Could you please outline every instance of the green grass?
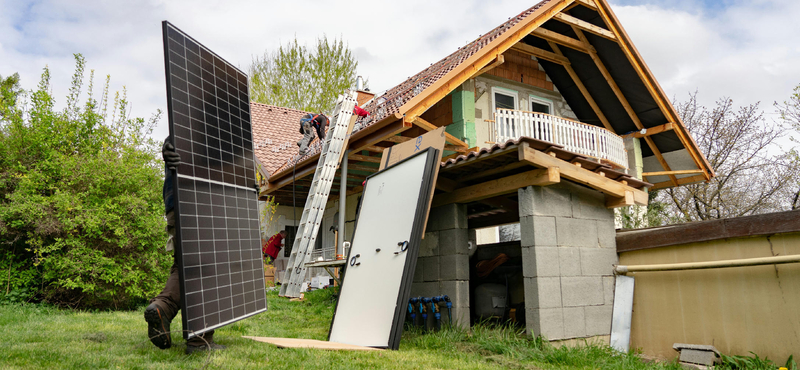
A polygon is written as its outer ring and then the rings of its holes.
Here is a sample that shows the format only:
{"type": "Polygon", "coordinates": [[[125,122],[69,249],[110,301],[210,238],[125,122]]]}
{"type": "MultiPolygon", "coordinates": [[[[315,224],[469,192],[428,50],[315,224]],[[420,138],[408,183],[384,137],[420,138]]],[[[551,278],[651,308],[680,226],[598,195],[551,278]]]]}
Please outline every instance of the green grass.
{"type": "MultiPolygon", "coordinates": [[[[675,364],[647,364],[632,356],[618,354],[606,347],[593,345],[576,348],[555,348],[540,340],[531,340],[508,328],[479,326],[470,330],[445,330],[435,333],[424,334],[416,330],[406,331],[403,335],[399,351],[348,352],[305,349],[279,349],[271,345],[242,338],[242,335],[297,338],[326,340],[334,305],[330,290],[307,293],[305,302],[292,302],[278,297],[275,291],[268,293],[269,312],[217,329],[215,342],[228,346],[227,350],[189,355],[184,354],[185,345],[179,333],[173,333],[174,346],[167,350],[159,350],[147,340],[142,308],[136,311],[102,312],[87,312],[64,310],[33,304],[18,304],[0,305],[0,369],[194,369],[198,368],[221,369],[309,369],[496,369],[681,369],[675,364]]],[[[173,321],[173,330],[180,330],[180,317],[173,321]]]]}

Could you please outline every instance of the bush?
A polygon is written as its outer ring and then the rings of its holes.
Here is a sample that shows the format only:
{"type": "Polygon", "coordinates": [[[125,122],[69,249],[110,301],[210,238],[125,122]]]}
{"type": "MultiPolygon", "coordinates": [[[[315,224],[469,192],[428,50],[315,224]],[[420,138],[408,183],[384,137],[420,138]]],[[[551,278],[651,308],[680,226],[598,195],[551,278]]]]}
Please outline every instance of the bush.
{"type": "Polygon", "coordinates": [[[65,110],[54,111],[54,100],[50,93],[49,70],[45,68],[37,90],[24,94],[12,105],[0,105],[0,246],[0,272],[0,296],[8,300],[28,300],[43,301],[62,306],[90,308],[129,308],[158,293],[166,279],[172,258],[162,250],[166,236],[161,196],[162,168],[157,156],[158,146],[149,136],[160,112],[147,122],[141,118],[127,118],[127,102],[124,92],[115,96],[110,119],[106,114],[108,106],[108,76],[99,102],[93,98],[93,70],[90,76],[86,102],[79,103],[83,83],[85,60],[77,53],[76,68],[65,110]]]}

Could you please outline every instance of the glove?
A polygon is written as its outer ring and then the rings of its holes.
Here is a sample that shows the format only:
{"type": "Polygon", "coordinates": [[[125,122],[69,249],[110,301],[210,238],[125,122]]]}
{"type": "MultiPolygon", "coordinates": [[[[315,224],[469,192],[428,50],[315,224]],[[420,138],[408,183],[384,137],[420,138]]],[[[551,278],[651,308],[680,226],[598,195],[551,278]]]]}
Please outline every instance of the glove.
{"type": "Polygon", "coordinates": [[[162,157],[168,169],[176,169],[181,163],[180,155],[176,152],[174,146],[168,141],[170,140],[165,140],[164,144],[162,148],[162,157]]]}

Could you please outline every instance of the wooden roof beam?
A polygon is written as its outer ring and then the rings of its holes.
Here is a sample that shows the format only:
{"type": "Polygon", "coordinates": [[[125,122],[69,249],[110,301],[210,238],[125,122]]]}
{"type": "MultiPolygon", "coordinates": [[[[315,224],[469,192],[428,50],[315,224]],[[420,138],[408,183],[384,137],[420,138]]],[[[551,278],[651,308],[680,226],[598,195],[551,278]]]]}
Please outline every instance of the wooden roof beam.
{"type": "Polygon", "coordinates": [[[520,42],[511,47],[511,51],[512,50],[544,60],[562,65],[570,65],[570,61],[565,57],[540,48],[535,47],[524,43],[520,42]]]}
{"type": "MultiPolygon", "coordinates": [[[[602,123],[605,128],[611,132],[616,132],[595,101],[571,66],[566,65],[563,66],[571,77],[578,88],[602,123]]],[[[556,54],[563,56],[563,54],[555,43],[548,41],[549,44],[556,54]]]]}
{"type": "Polygon", "coordinates": [[[649,128],[642,128],[642,130],[622,136],[623,138],[627,138],[631,137],[636,138],[641,138],[673,130],[676,124],[669,122],[664,124],[657,126],[649,128]]]}
{"type": "Polygon", "coordinates": [[[369,156],[357,154],[352,153],[348,155],[349,159],[351,160],[363,162],[380,163],[382,157],[378,156],[369,156]]]}
{"type": "MultiPolygon", "coordinates": [[[[708,181],[705,176],[705,174],[700,174],[702,175],[697,175],[689,177],[682,178],[678,178],[677,181],[678,185],[693,183],[703,181],[708,181]]],[[[670,181],[664,181],[666,182],[655,183],[651,190],[656,190],[669,187],[675,185],[670,181]]]]}
{"type": "Polygon", "coordinates": [[[560,182],[560,173],[558,167],[548,167],[550,168],[537,169],[506,177],[462,188],[457,189],[449,193],[440,194],[434,197],[432,207],[453,203],[467,203],[515,192],[520,188],[528,186],[544,186],[560,182]]]}
{"type": "MultiPolygon", "coordinates": [[[[635,125],[640,130],[644,128],[638,116],[621,91],[613,78],[596,52],[589,52],[590,56],[620,102],[635,125]]],[[[665,171],[671,171],[670,167],[657,147],[651,139],[647,138],[645,140],[650,148],[665,171]]],[[[581,41],[587,46],[592,46],[581,30],[574,26],[572,28],[581,41]]],[[[670,174],[670,180],[677,186],[676,178],[670,174]]]]}
{"type": "Polygon", "coordinates": [[[703,171],[699,169],[694,169],[696,170],[686,170],[666,171],[648,172],[642,173],[642,176],[647,177],[657,176],[672,175],[695,174],[702,173],[703,171]]]}
{"type": "Polygon", "coordinates": [[[592,33],[610,40],[616,42],[617,40],[616,36],[612,32],[608,30],[585,21],[564,13],[557,13],[553,18],[561,22],[571,26],[576,27],[588,32],[592,33]]]}
{"type": "Polygon", "coordinates": [[[555,167],[559,168],[561,177],[577,183],[582,184],[606,194],[607,198],[606,207],[612,207],[626,205],[632,196],[633,200],[633,204],[642,205],[647,205],[648,201],[648,197],[647,192],[629,186],[574,165],[568,162],[546,154],[531,148],[528,143],[522,142],[519,148],[519,159],[537,167],[545,167],[543,168],[555,167]]]}
{"type": "Polygon", "coordinates": [[[595,48],[591,46],[587,46],[580,41],[556,32],[541,28],[538,28],[530,34],[541,38],[551,43],[559,44],[573,49],[585,53],[596,52],[595,48]]]}
{"type": "Polygon", "coordinates": [[[569,10],[579,5],[582,5],[592,10],[597,11],[597,5],[591,0],[575,0],[575,2],[571,5],[564,11],[569,10]]]}
{"type": "MultiPolygon", "coordinates": [[[[431,131],[440,128],[419,117],[416,117],[413,122],[416,125],[428,131],[431,131]]],[[[458,139],[445,131],[445,140],[451,144],[465,148],[468,148],[468,144],[458,139]]]]}
{"type": "Polygon", "coordinates": [[[501,54],[496,57],[494,61],[474,74],[474,75],[470,77],[473,78],[489,71],[504,63],[504,56],[501,54]]]}

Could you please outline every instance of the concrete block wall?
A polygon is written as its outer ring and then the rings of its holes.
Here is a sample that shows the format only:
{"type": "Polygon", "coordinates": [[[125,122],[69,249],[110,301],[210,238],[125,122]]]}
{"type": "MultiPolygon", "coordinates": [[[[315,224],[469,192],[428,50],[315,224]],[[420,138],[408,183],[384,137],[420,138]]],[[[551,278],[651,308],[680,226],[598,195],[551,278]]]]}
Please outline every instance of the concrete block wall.
{"type": "Polygon", "coordinates": [[[610,335],[614,284],[613,265],[617,263],[614,217],[613,211],[605,207],[605,198],[600,192],[571,183],[563,182],[559,184],[543,187],[529,187],[518,190],[527,325],[529,333],[535,336],[543,336],[551,340],[610,335]]]}
{"type": "MultiPolygon", "coordinates": [[[[411,297],[417,296],[430,297],[440,295],[448,295],[453,303],[453,323],[468,328],[470,323],[469,286],[469,237],[466,205],[450,204],[432,209],[429,216],[425,237],[421,243],[412,286],[411,297]]],[[[446,313],[443,313],[443,320],[446,320],[446,313]]]]}

